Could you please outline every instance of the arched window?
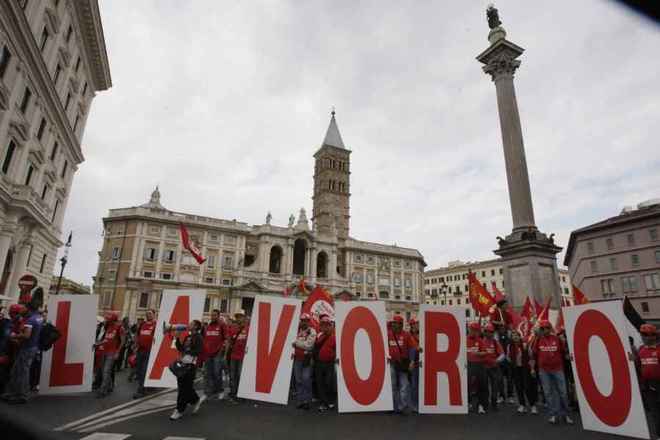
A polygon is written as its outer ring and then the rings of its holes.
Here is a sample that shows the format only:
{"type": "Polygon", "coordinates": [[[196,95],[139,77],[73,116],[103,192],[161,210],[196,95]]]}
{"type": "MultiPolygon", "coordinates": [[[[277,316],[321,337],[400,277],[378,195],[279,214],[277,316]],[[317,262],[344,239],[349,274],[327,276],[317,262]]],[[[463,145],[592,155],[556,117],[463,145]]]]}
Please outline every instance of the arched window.
{"type": "Polygon", "coordinates": [[[327,274],[328,258],[326,253],[322,251],[317,256],[317,277],[320,278],[327,278],[327,274]]]}
{"type": "Polygon", "coordinates": [[[293,267],[293,273],[299,275],[305,275],[305,260],[307,247],[304,239],[301,238],[296,240],[294,244],[293,267]]]}
{"type": "Polygon", "coordinates": [[[276,245],[271,248],[270,254],[269,273],[281,273],[281,266],[282,256],[283,252],[281,247],[276,245]]]}

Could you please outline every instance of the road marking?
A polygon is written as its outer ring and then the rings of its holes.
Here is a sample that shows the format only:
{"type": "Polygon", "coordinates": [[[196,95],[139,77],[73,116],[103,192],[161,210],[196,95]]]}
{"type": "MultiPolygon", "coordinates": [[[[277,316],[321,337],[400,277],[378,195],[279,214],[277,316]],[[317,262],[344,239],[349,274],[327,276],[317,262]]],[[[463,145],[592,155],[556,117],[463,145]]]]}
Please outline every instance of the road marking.
{"type": "Polygon", "coordinates": [[[131,434],[109,433],[101,433],[97,432],[87,436],[79,440],[123,440],[131,436],[131,434]]]}
{"type": "Polygon", "coordinates": [[[76,431],[81,433],[85,433],[124,421],[158,412],[170,410],[175,408],[175,404],[171,406],[161,407],[132,414],[122,417],[109,419],[105,422],[89,424],[82,428],[77,428],[76,431]]]}
{"type": "Polygon", "coordinates": [[[205,440],[205,438],[201,438],[183,437],[173,436],[169,436],[162,439],[165,440],[205,440]]]}

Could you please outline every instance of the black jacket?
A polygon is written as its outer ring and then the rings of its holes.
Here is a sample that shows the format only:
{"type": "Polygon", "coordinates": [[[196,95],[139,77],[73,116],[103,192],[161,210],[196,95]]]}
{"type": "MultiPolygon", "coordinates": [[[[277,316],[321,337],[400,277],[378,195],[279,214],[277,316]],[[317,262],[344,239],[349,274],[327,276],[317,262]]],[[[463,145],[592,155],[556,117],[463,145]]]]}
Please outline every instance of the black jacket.
{"type": "Polygon", "coordinates": [[[182,343],[179,338],[176,338],[176,347],[179,352],[183,355],[190,355],[196,357],[200,355],[202,351],[203,347],[203,337],[199,332],[194,334],[189,334],[182,343]]]}

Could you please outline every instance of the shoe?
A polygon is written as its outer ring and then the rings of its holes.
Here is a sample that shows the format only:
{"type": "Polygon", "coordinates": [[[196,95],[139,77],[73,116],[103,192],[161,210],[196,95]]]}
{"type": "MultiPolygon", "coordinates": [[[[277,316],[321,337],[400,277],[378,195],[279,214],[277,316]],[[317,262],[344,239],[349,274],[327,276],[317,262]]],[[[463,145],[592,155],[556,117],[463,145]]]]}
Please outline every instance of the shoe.
{"type": "Polygon", "coordinates": [[[531,410],[531,414],[536,415],[538,414],[538,411],[536,405],[532,405],[531,410]]]}
{"type": "Polygon", "coordinates": [[[548,420],[549,423],[552,424],[556,424],[557,422],[557,420],[555,416],[551,416],[548,420]]]}
{"type": "Polygon", "coordinates": [[[173,421],[180,419],[182,416],[183,418],[183,413],[180,413],[176,408],[169,418],[173,421]]]}
{"type": "Polygon", "coordinates": [[[202,395],[197,402],[193,407],[192,413],[195,414],[198,412],[202,404],[206,399],[206,395],[202,395]]]}
{"type": "Polygon", "coordinates": [[[137,399],[141,398],[145,396],[145,393],[142,391],[138,391],[134,393],[132,397],[133,399],[137,399]]]}
{"type": "Polygon", "coordinates": [[[523,405],[519,405],[518,410],[517,408],[517,412],[522,414],[526,413],[526,407],[523,405]]]}
{"type": "Polygon", "coordinates": [[[478,405],[478,414],[486,414],[486,412],[483,406],[482,405],[478,405]]]}
{"type": "Polygon", "coordinates": [[[510,397],[507,402],[510,404],[515,404],[516,401],[515,400],[513,397],[510,397]]]}
{"type": "Polygon", "coordinates": [[[496,403],[499,404],[503,403],[504,402],[504,398],[500,396],[499,398],[498,396],[496,403]]]}
{"type": "Polygon", "coordinates": [[[332,403],[330,403],[329,405],[328,403],[328,408],[330,409],[334,409],[336,405],[332,403]]]}
{"type": "Polygon", "coordinates": [[[405,416],[409,416],[410,414],[410,410],[407,408],[406,408],[400,411],[400,413],[401,415],[405,416]]]}
{"type": "Polygon", "coordinates": [[[569,416],[567,416],[569,415],[565,416],[565,420],[567,424],[572,425],[574,424],[574,420],[569,416]]]}
{"type": "Polygon", "coordinates": [[[310,405],[309,403],[305,403],[301,405],[300,408],[301,409],[305,410],[309,410],[310,409],[310,405]]]}
{"type": "Polygon", "coordinates": [[[225,398],[225,393],[222,391],[218,393],[216,399],[219,400],[224,400],[225,398]]]}
{"type": "Polygon", "coordinates": [[[324,412],[328,410],[329,408],[325,404],[321,404],[318,409],[319,412],[324,412]]]}

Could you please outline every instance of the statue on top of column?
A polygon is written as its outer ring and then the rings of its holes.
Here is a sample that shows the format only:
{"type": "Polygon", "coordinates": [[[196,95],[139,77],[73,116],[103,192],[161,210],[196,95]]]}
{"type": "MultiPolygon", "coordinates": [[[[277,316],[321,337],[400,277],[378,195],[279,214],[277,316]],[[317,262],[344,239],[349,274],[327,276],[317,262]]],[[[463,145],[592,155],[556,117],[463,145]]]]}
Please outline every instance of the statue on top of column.
{"type": "Polygon", "coordinates": [[[488,24],[490,29],[494,29],[500,26],[501,24],[498,11],[493,4],[490,4],[487,9],[486,14],[487,12],[487,16],[488,24]]]}

